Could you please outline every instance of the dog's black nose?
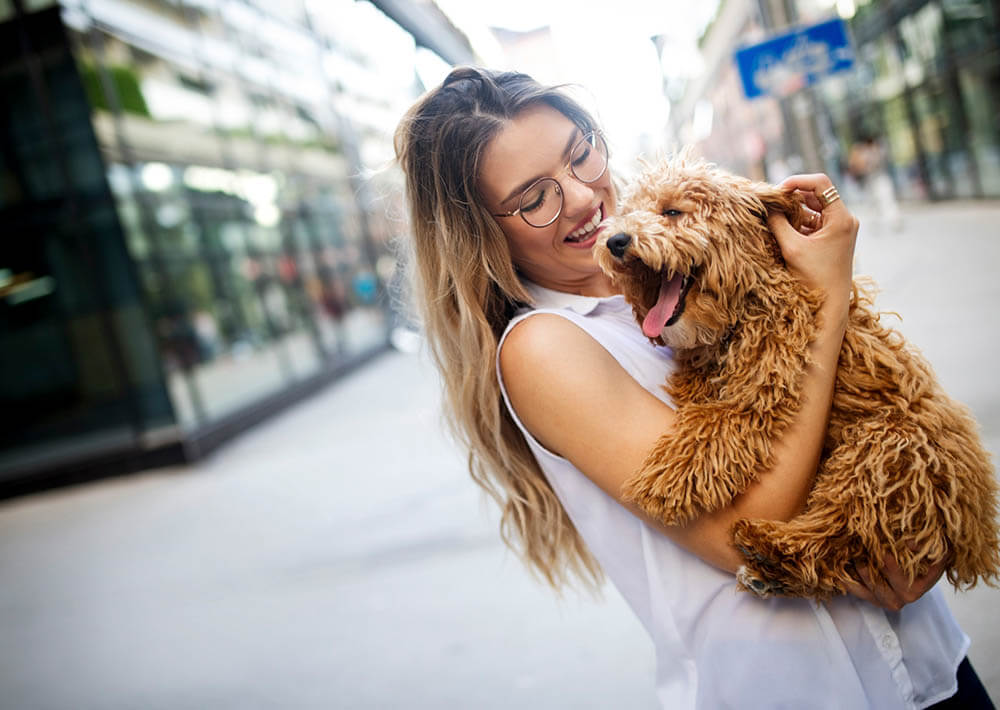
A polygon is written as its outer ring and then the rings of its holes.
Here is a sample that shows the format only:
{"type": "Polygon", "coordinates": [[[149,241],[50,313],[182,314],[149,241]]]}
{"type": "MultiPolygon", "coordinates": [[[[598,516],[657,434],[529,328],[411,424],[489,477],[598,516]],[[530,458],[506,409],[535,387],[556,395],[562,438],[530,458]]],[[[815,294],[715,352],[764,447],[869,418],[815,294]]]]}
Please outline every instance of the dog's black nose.
{"type": "Polygon", "coordinates": [[[607,247],[614,256],[619,259],[623,257],[626,249],[631,241],[631,235],[624,233],[618,233],[608,238],[607,243],[607,247]]]}

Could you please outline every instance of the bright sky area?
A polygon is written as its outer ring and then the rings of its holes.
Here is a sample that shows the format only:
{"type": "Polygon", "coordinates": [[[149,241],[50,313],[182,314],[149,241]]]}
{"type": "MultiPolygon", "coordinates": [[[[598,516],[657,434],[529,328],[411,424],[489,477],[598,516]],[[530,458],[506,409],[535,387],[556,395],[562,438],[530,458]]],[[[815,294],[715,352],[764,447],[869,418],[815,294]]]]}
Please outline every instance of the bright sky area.
{"type": "Polygon", "coordinates": [[[627,153],[640,148],[657,148],[670,110],[663,94],[663,76],[684,77],[699,73],[702,64],[696,48],[697,38],[714,15],[718,0],[615,0],[609,3],[575,0],[505,0],[499,3],[462,0],[436,0],[438,5],[469,36],[487,64],[499,68],[511,68],[499,47],[492,42],[488,27],[499,27],[523,32],[549,25],[555,52],[552,57],[530,62],[523,59],[517,67],[548,83],[567,82],[578,84],[585,90],[582,99],[596,112],[612,140],[627,153]],[[652,36],[664,36],[662,59],[659,55],[652,36]]]}

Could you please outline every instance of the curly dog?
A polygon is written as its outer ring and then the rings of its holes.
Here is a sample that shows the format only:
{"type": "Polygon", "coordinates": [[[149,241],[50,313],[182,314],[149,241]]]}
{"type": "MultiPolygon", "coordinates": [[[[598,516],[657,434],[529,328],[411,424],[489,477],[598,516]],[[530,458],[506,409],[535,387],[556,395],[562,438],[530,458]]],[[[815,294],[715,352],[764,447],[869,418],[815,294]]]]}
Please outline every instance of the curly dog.
{"type": "MultiPolygon", "coordinates": [[[[673,349],[678,367],[665,385],[677,411],[677,430],[662,437],[623,489],[624,497],[666,524],[681,524],[704,511],[722,508],[772,465],[774,444],[796,415],[821,298],[789,273],[767,224],[768,212],[781,211],[797,227],[802,218],[801,204],[793,192],[731,175],[705,162],[683,155],[647,168],[626,190],[619,215],[608,220],[595,250],[599,262],[628,300],[647,338],[673,349]]],[[[934,563],[945,560],[948,580],[959,589],[973,586],[981,579],[994,585],[1000,573],[996,477],[969,411],[946,395],[926,361],[874,312],[871,285],[855,280],[847,330],[842,345],[828,430],[815,482],[802,512],[790,521],[741,520],[733,527],[734,542],[746,561],[738,576],[740,586],[763,596],[774,594],[823,598],[843,593],[861,565],[881,566],[890,554],[912,581],[934,563]]]]}

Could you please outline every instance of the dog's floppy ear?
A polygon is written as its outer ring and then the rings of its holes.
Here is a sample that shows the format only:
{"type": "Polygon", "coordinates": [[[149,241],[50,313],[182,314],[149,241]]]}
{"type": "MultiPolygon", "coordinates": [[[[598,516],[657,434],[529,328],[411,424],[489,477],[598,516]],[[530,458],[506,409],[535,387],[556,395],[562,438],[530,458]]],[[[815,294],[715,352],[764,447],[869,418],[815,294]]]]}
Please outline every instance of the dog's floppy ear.
{"type": "Polygon", "coordinates": [[[764,214],[760,215],[766,221],[767,214],[783,213],[794,228],[798,229],[801,225],[803,217],[801,200],[796,197],[794,189],[781,188],[765,183],[754,183],[753,192],[764,208],[764,214]]]}
{"type": "MultiPolygon", "coordinates": [[[[752,187],[752,193],[760,205],[759,211],[755,211],[758,218],[767,226],[767,219],[770,214],[780,213],[785,215],[793,228],[797,229],[801,226],[803,218],[802,203],[796,196],[794,190],[781,188],[765,183],[754,183],[752,187]]],[[[784,265],[784,260],[777,241],[768,229],[770,238],[768,246],[778,262],[784,265]]]]}

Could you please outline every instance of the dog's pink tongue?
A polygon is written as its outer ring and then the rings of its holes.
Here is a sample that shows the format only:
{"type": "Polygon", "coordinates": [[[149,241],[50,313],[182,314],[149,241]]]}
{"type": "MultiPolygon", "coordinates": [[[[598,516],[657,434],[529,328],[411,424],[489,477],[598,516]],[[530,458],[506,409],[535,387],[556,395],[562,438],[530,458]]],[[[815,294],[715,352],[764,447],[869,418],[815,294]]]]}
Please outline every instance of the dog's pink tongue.
{"type": "Polygon", "coordinates": [[[672,315],[678,303],[681,289],[682,276],[678,274],[671,279],[663,277],[657,301],[644,318],[642,326],[643,333],[648,337],[653,338],[660,336],[667,322],[672,315]]]}

